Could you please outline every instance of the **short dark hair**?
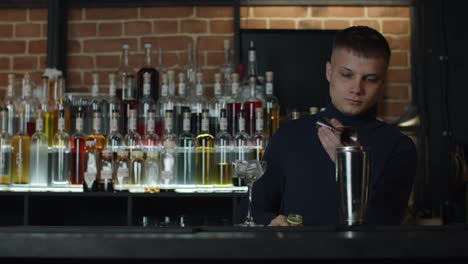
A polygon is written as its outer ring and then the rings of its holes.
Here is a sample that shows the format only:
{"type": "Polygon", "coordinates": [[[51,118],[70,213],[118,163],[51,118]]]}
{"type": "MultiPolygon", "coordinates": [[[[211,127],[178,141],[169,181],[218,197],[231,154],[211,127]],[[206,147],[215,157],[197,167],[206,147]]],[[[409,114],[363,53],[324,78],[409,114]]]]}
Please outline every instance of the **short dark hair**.
{"type": "Polygon", "coordinates": [[[388,42],[382,34],[375,30],[369,27],[365,26],[352,26],[337,32],[334,39],[332,54],[336,49],[341,48],[348,49],[357,53],[357,55],[366,57],[367,58],[375,58],[382,57],[388,65],[390,59],[391,53],[388,42]]]}

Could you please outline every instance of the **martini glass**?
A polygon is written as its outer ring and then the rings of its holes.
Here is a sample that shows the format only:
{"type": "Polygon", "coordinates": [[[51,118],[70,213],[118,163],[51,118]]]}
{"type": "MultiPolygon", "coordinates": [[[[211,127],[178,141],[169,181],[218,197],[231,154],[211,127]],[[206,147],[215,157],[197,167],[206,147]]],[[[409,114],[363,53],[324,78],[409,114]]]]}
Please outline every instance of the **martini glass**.
{"type": "Polygon", "coordinates": [[[252,192],[253,184],[260,178],[262,177],[266,169],[267,165],[266,161],[250,160],[237,160],[233,162],[234,172],[237,176],[245,181],[247,185],[248,189],[248,206],[247,215],[245,221],[238,226],[248,227],[263,226],[255,223],[251,214],[252,192]]]}

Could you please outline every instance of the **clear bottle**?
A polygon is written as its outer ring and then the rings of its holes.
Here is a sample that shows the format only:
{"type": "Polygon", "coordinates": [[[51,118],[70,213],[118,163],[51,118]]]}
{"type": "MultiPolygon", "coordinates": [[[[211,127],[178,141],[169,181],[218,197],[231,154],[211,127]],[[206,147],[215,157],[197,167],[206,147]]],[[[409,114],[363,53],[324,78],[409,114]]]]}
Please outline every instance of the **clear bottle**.
{"type": "Polygon", "coordinates": [[[19,108],[21,108],[24,114],[26,125],[26,131],[30,138],[35,132],[35,119],[36,103],[32,95],[32,87],[31,78],[29,73],[25,73],[22,82],[22,95],[21,99],[19,103],[19,108]]]}
{"type": "Polygon", "coordinates": [[[86,188],[92,188],[93,182],[88,182],[91,180],[94,174],[94,180],[99,179],[100,177],[100,163],[102,151],[104,150],[106,143],[106,138],[100,131],[101,118],[101,114],[98,110],[93,113],[93,128],[92,132],[88,136],[86,142],[86,162],[85,181],[83,185],[85,191],[86,176],[86,172],[88,172],[88,175],[91,179],[88,180],[86,188]]]}
{"type": "Polygon", "coordinates": [[[83,184],[83,192],[97,192],[97,181],[99,170],[99,159],[97,155],[96,146],[96,142],[93,140],[86,140],[85,164],[83,184]]]}
{"type": "Polygon", "coordinates": [[[195,93],[193,86],[195,85],[196,79],[196,74],[198,70],[198,67],[195,60],[194,59],[194,51],[193,47],[191,43],[189,43],[187,47],[187,57],[188,61],[184,68],[187,81],[187,92],[188,96],[193,96],[195,93]]]}
{"type": "Polygon", "coordinates": [[[114,181],[113,179],[115,178],[114,171],[113,154],[110,150],[106,149],[105,148],[102,152],[101,160],[100,162],[101,166],[101,170],[99,174],[97,186],[98,191],[101,192],[114,192],[114,181]]]}
{"type": "Polygon", "coordinates": [[[106,140],[106,148],[108,148],[114,153],[115,157],[123,145],[123,137],[119,131],[119,112],[117,111],[113,111],[110,126],[111,132],[107,135],[106,140]]]}
{"type": "MultiPolygon", "coordinates": [[[[117,85],[116,74],[112,73],[111,72],[108,76],[109,80],[109,98],[104,102],[103,103],[103,108],[102,112],[103,114],[102,131],[104,135],[108,135],[111,131],[111,124],[112,114],[115,110],[116,111],[120,113],[122,109],[122,105],[121,101],[117,96],[116,92],[117,88],[117,85]]],[[[118,121],[120,125],[120,120],[118,120],[118,121]]]]}
{"type": "Polygon", "coordinates": [[[239,113],[242,107],[242,100],[239,93],[240,91],[239,80],[239,76],[237,73],[233,73],[232,76],[231,90],[231,94],[227,101],[228,126],[228,131],[231,135],[235,135],[237,133],[238,129],[238,119],[239,113]]]}
{"type": "Polygon", "coordinates": [[[6,187],[11,183],[11,177],[12,155],[12,139],[11,135],[8,131],[9,114],[9,110],[6,108],[2,108],[0,114],[2,124],[0,136],[0,172],[1,174],[0,185],[6,187]]]}
{"type": "Polygon", "coordinates": [[[177,169],[176,173],[177,175],[177,184],[186,186],[189,185],[196,185],[195,164],[195,137],[190,131],[190,124],[191,114],[189,109],[186,109],[183,114],[183,129],[182,133],[178,136],[177,153],[177,161],[176,159],[177,169]]]}
{"type": "Polygon", "coordinates": [[[5,117],[7,121],[6,123],[7,127],[6,127],[9,134],[12,135],[16,134],[18,127],[18,119],[17,110],[18,100],[15,95],[16,87],[16,75],[11,73],[8,76],[8,84],[6,93],[6,97],[4,99],[2,105],[6,108],[7,114],[5,117]]]}
{"type": "Polygon", "coordinates": [[[98,154],[105,148],[106,144],[106,138],[101,132],[101,120],[102,120],[101,116],[101,112],[97,111],[93,111],[93,127],[92,132],[88,135],[87,140],[90,141],[90,140],[95,142],[95,149],[98,153],[98,154]]]}
{"type": "Polygon", "coordinates": [[[84,124],[83,119],[83,108],[79,107],[77,115],[75,122],[75,127],[76,131],[72,135],[70,138],[71,146],[71,179],[70,183],[73,185],[82,185],[83,181],[86,163],[85,164],[86,156],[86,143],[87,137],[85,133],[83,133],[83,128],[84,124]]]}
{"type": "Polygon", "coordinates": [[[86,111],[83,117],[84,121],[84,128],[83,130],[85,134],[88,134],[92,132],[93,128],[93,118],[94,112],[101,112],[103,111],[102,106],[104,101],[100,99],[99,86],[100,86],[99,81],[99,74],[97,73],[93,73],[92,76],[93,82],[92,86],[91,91],[92,96],[91,101],[87,107],[86,106],[86,111]]]}
{"type": "Polygon", "coordinates": [[[160,160],[161,161],[160,170],[161,168],[160,177],[160,181],[159,185],[161,189],[165,190],[169,190],[175,187],[175,176],[176,160],[176,142],[177,138],[173,131],[173,114],[172,110],[166,110],[165,121],[165,130],[164,135],[162,141],[162,148],[160,160]]]}
{"type": "Polygon", "coordinates": [[[255,133],[252,137],[252,146],[254,153],[255,159],[258,160],[263,160],[264,153],[267,143],[267,139],[264,132],[263,125],[264,124],[263,119],[263,113],[262,109],[258,108],[256,110],[256,129],[255,133]]]}
{"type": "MultiPolygon", "coordinates": [[[[69,133],[67,134],[71,133],[71,104],[69,100],[65,97],[65,89],[66,85],[65,80],[63,77],[59,77],[56,87],[57,88],[56,93],[56,97],[55,106],[54,108],[56,113],[53,117],[57,119],[55,121],[54,119],[54,124],[57,124],[61,110],[62,111],[64,112],[64,132],[69,133]]],[[[57,128],[56,132],[59,129],[57,128]]]]}
{"type": "Polygon", "coordinates": [[[49,154],[53,157],[50,157],[51,163],[51,171],[52,185],[55,186],[65,187],[69,184],[70,176],[69,163],[71,162],[70,151],[70,138],[68,134],[65,130],[65,111],[61,110],[58,117],[57,130],[56,134],[54,135],[53,148],[49,154]]]}
{"type": "Polygon", "coordinates": [[[179,73],[178,76],[179,81],[178,84],[178,95],[175,99],[175,103],[174,120],[174,134],[179,135],[182,131],[183,113],[185,109],[189,107],[189,103],[187,99],[186,98],[187,94],[187,90],[186,77],[184,73],[179,73]]]}
{"type": "Polygon", "coordinates": [[[128,131],[124,138],[124,143],[127,150],[129,151],[130,155],[132,155],[132,152],[136,150],[141,150],[142,142],[141,135],[137,132],[136,128],[137,118],[136,110],[134,109],[130,110],[129,114],[128,123],[128,131]]]}
{"type": "Polygon", "coordinates": [[[33,187],[46,187],[48,184],[48,143],[49,141],[47,135],[43,131],[44,121],[43,114],[42,110],[37,110],[36,119],[36,132],[32,135],[30,145],[30,185],[33,187]]]}
{"type": "Polygon", "coordinates": [[[148,116],[146,128],[147,130],[142,140],[142,144],[145,156],[146,156],[145,163],[145,173],[144,178],[142,182],[145,191],[154,191],[156,190],[159,177],[159,163],[160,143],[159,136],[155,132],[155,111],[149,111],[148,116]]]}
{"type": "Polygon", "coordinates": [[[216,136],[219,132],[219,123],[220,113],[222,109],[227,109],[227,101],[223,91],[222,85],[221,81],[222,77],[220,73],[215,73],[214,76],[215,80],[214,87],[214,96],[208,103],[210,111],[210,133],[216,136]]]}
{"type": "Polygon", "coordinates": [[[55,106],[54,101],[49,98],[50,93],[49,88],[50,90],[50,81],[47,76],[43,75],[41,79],[42,79],[42,93],[40,101],[40,108],[42,112],[44,121],[43,132],[47,135],[48,141],[48,147],[52,147],[53,137],[56,131],[56,124],[53,122],[57,120],[54,116],[56,113],[54,107],[55,106]]]}
{"type": "MultiPolygon", "coordinates": [[[[175,114],[177,111],[177,99],[175,95],[175,73],[173,70],[169,70],[167,75],[168,85],[168,91],[167,98],[162,102],[161,102],[159,110],[160,117],[165,120],[166,111],[171,109],[174,120],[173,119],[173,123],[172,132],[175,133],[175,128],[174,126],[176,125],[175,118],[175,114]]],[[[162,129],[162,133],[160,136],[161,138],[164,134],[165,129],[162,129]]]]}
{"type": "Polygon", "coordinates": [[[159,47],[158,50],[158,62],[157,71],[159,72],[160,76],[163,74],[167,74],[167,68],[164,64],[163,59],[163,51],[161,47],[159,47]]]}
{"type": "Polygon", "coordinates": [[[142,97],[138,102],[138,108],[137,106],[138,114],[138,120],[137,131],[140,135],[144,135],[146,133],[146,129],[145,126],[147,122],[148,116],[148,112],[150,111],[154,111],[156,107],[156,104],[153,98],[150,93],[151,86],[151,75],[149,72],[145,72],[143,78],[144,78],[143,85],[142,97]]]}
{"type": "Polygon", "coordinates": [[[129,190],[135,192],[139,192],[143,190],[142,186],[142,182],[144,178],[145,171],[144,170],[144,163],[143,152],[140,150],[134,150],[130,155],[130,165],[131,163],[130,172],[128,183],[129,185],[129,190]]]}
{"type": "MultiPolygon", "coordinates": [[[[238,125],[239,131],[235,134],[234,139],[235,143],[234,160],[249,160],[253,158],[251,154],[251,139],[249,135],[245,131],[245,124],[244,113],[242,109],[239,113],[238,125]]],[[[243,179],[236,177],[233,173],[233,186],[245,186],[243,179]]]]}
{"type": "Polygon", "coordinates": [[[168,93],[169,85],[168,78],[168,74],[164,73],[163,72],[161,79],[162,79],[161,88],[161,95],[156,103],[156,124],[155,128],[156,134],[160,137],[162,137],[163,131],[163,123],[165,114],[165,110],[164,108],[169,104],[168,101],[169,100],[168,93]]]}
{"type": "Polygon", "coordinates": [[[263,109],[264,102],[257,96],[256,87],[256,80],[253,76],[252,78],[251,76],[249,84],[250,94],[248,98],[244,100],[243,107],[245,116],[246,126],[246,131],[249,135],[253,136],[255,132],[256,124],[256,119],[255,117],[256,109],[263,109]]]}
{"type": "Polygon", "coordinates": [[[130,163],[128,151],[122,149],[117,153],[115,173],[115,177],[113,181],[114,183],[114,189],[117,191],[128,191],[128,183],[130,172],[130,163]]]}
{"type": "Polygon", "coordinates": [[[121,82],[118,87],[116,93],[117,91],[117,96],[122,102],[124,99],[124,91],[123,91],[125,84],[126,86],[125,82],[130,76],[133,80],[135,76],[134,70],[129,66],[129,50],[130,46],[127,44],[123,44],[121,49],[120,66],[118,70],[117,77],[120,82],[121,82]],[[124,81],[123,83],[120,81],[124,81]]]}
{"type": "Polygon", "coordinates": [[[227,128],[227,112],[224,108],[220,112],[219,122],[220,126],[220,132],[216,136],[215,146],[216,150],[216,163],[215,184],[221,186],[232,186],[232,156],[233,140],[232,136],[228,133],[227,128]]]}
{"type": "Polygon", "coordinates": [[[266,93],[265,106],[266,117],[265,118],[267,138],[270,139],[279,127],[280,123],[280,106],[277,98],[274,94],[273,83],[273,71],[267,71],[265,75],[266,75],[266,82],[265,89],[266,93]]]}
{"type": "Polygon", "coordinates": [[[201,132],[196,136],[195,147],[196,155],[196,159],[195,163],[197,174],[197,185],[205,186],[210,186],[216,184],[214,177],[215,173],[215,140],[214,136],[209,133],[209,113],[207,109],[202,112],[201,128],[201,132]]]}
{"type": "Polygon", "coordinates": [[[248,52],[248,62],[247,73],[245,81],[246,85],[249,85],[251,77],[255,77],[255,82],[257,85],[261,85],[260,81],[258,77],[258,73],[257,58],[256,49],[252,40],[250,44],[248,52]]]}
{"type": "Polygon", "coordinates": [[[156,68],[152,64],[152,59],[151,61],[152,54],[151,50],[153,45],[150,43],[144,43],[145,53],[145,63],[143,67],[138,70],[137,75],[137,87],[136,98],[139,100],[144,96],[145,82],[149,83],[149,94],[153,101],[157,101],[159,97],[159,82],[160,74],[156,68]],[[146,81],[144,76],[147,72],[150,77],[150,81],[146,81]]]}
{"type": "Polygon", "coordinates": [[[20,108],[19,113],[19,117],[18,132],[13,136],[12,141],[12,185],[23,186],[29,184],[29,176],[30,148],[30,138],[26,132],[26,124],[25,113],[20,108]]]}
{"type": "Polygon", "coordinates": [[[196,73],[195,96],[190,102],[191,110],[191,116],[192,114],[191,123],[191,132],[195,135],[199,135],[201,132],[201,128],[202,112],[209,109],[208,101],[204,95],[203,75],[200,71],[196,73]]]}
{"type": "Polygon", "coordinates": [[[128,118],[132,110],[136,111],[137,107],[137,101],[135,96],[135,92],[134,81],[133,76],[122,76],[121,84],[122,86],[122,98],[123,96],[122,102],[123,106],[121,118],[122,125],[120,127],[122,134],[126,134],[128,130],[128,118]]]}
{"type": "Polygon", "coordinates": [[[231,80],[232,73],[234,72],[234,66],[231,61],[231,55],[230,42],[227,38],[225,41],[224,39],[224,57],[225,61],[224,63],[221,67],[221,72],[223,75],[223,81],[225,84],[230,82],[231,80]]]}

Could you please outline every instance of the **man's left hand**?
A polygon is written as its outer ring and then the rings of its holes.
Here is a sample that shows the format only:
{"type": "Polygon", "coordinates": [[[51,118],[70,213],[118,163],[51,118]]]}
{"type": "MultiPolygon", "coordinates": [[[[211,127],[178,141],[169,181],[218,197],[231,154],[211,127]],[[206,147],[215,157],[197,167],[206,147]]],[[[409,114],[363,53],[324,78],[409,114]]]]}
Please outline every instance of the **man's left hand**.
{"type": "Polygon", "coordinates": [[[335,128],[339,129],[334,131],[332,129],[325,127],[320,127],[318,130],[318,136],[321,143],[327,153],[332,161],[335,162],[336,154],[336,149],[343,146],[340,139],[340,133],[338,130],[344,126],[337,120],[333,118],[333,119],[330,120],[330,124],[335,128]]]}

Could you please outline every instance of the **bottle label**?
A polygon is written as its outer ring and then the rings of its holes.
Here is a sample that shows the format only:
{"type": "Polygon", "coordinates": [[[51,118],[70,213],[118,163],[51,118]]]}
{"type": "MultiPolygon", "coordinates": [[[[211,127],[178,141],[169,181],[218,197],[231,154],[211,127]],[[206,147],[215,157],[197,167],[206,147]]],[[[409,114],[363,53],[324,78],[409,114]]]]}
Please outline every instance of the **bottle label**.
{"type": "Polygon", "coordinates": [[[273,93],[273,84],[271,83],[266,83],[266,88],[265,86],[266,92],[267,95],[272,95],[273,93]]]}
{"type": "Polygon", "coordinates": [[[167,84],[163,84],[161,87],[161,96],[162,96],[164,97],[168,95],[168,86],[167,84]]]}
{"type": "Polygon", "coordinates": [[[165,128],[167,131],[171,131],[172,129],[172,118],[168,117],[166,117],[165,120],[165,128]]]}
{"type": "Polygon", "coordinates": [[[179,83],[178,91],[179,95],[185,95],[185,90],[186,86],[185,88],[185,83],[179,83]]]}
{"type": "Polygon", "coordinates": [[[257,117],[256,122],[256,131],[263,131],[263,119],[261,117],[257,117]]]}
{"type": "Polygon", "coordinates": [[[187,132],[190,131],[190,119],[188,118],[184,118],[183,121],[183,131],[187,132]]]}
{"type": "Polygon", "coordinates": [[[31,96],[31,86],[28,84],[27,84],[23,86],[23,96],[27,97],[31,96]]]}
{"type": "Polygon", "coordinates": [[[129,129],[135,131],[136,129],[136,118],[132,117],[130,117],[129,122],[129,129]]]}
{"type": "Polygon", "coordinates": [[[84,179],[89,189],[90,187],[91,189],[91,187],[93,183],[96,179],[96,175],[95,173],[85,172],[84,175],[84,179]]]}
{"type": "Polygon", "coordinates": [[[255,50],[249,50],[249,57],[248,55],[249,59],[249,62],[253,62],[257,59],[256,58],[255,50]]]}
{"type": "Polygon", "coordinates": [[[83,130],[83,119],[80,117],[79,116],[76,120],[76,130],[81,131],[83,130]]]}
{"type": "Polygon", "coordinates": [[[227,118],[223,117],[221,118],[220,118],[219,122],[220,130],[227,130],[227,118]]]}
{"type": "Polygon", "coordinates": [[[65,122],[64,118],[59,118],[58,123],[58,129],[62,131],[66,130],[65,129],[65,122]]]}
{"type": "Polygon", "coordinates": [[[147,126],[147,131],[150,132],[154,132],[155,130],[154,131],[155,127],[155,124],[154,119],[148,119],[147,121],[146,128],[147,126]]]}
{"type": "Polygon", "coordinates": [[[239,84],[237,83],[232,83],[232,94],[235,95],[238,93],[239,89],[239,84]]]}
{"type": "Polygon", "coordinates": [[[239,117],[239,122],[238,120],[239,124],[239,131],[245,131],[245,121],[243,117],[239,117]]]}
{"type": "Polygon", "coordinates": [[[43,119],[41,118],[37,118],[36,121],[36,131],[43,131],[43,119]]]}
{"type": "Polygon", "coordinates": [[[116,118],[112,118],[111,121],[111,131],[115,131],[114,132],[118,131],[118,120],[116,118]]]}
{"type": "Polygon", "coordinates": [[[116,95],[116,88],[115,84],[111,84],[109,87],[109,93],[111,97],[117,96],[116,95]]]}
{"type": "Polygon", "coordinates": [[[221,95],[221,85],[218,81],[216,84],[215,82],[214,89],[214,94],[217,95],[221,95]]]}
{"type": "Polygon", "coordinates": [[[204,131],[208,131],[209,127],[209,119],[207,118],[202,118],[201,125],[201,130],[204,131]]]}
{"type": "Polygon", "coordinates": [[[100,125],[101,121],[100,117],[94,117],[93,120],[93,130],[98,131],[100,130],[100,125]]]}
{"type": "Polygon", "coordinates": [[[13,95],[13,85],[11,84],[9,84],[7,88],[7,95],[8,97],[12,97],[13,95]]]}
{"type": "Polygon", "coordinates": [[[150,95],[150,85],[149,83],[145,83],[143,86],[143,91],[144,95],[150,95]]]}
{"type": "Polygon", "coordinates": [[[198,96],[202,96],[203,94],[203,86],[200,84],[196,84],[196,95],[198,96]]]}
{"type": "Polygon", "coordinates": [[[99,88],[100,87],[96,84],[93,84],[92,87],[92,96],[94,96],[94,97],[98,96],[99,88]]]}

